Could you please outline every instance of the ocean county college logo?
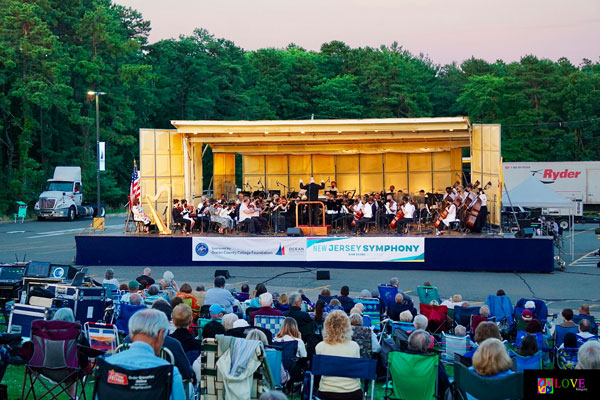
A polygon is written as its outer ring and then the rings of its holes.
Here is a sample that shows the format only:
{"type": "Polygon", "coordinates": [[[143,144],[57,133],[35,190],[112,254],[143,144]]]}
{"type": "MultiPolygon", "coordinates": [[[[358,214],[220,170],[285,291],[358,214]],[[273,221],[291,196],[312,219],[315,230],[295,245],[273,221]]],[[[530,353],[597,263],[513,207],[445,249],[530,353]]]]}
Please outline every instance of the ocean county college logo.
{"type": "Polygon", "coordinates": [[[203,243],[198,243],[195,248],[195,251],[198,256],[204,256],[208,254],[209,250],[209,248],[207,244],[203,243]]]}

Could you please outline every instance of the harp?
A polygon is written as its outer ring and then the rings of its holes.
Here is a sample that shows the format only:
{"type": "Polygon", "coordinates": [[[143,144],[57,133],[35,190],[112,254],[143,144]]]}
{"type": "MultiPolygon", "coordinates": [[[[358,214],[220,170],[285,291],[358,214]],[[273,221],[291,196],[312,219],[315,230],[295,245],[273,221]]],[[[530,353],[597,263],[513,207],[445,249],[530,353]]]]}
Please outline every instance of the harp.
{"type": "Polygon", "coordinates": [[[171,218],[171,214],[172,213],[168,212],[172,202],[171,195],[171,188],[167,185],[161,185],[158,189],[154,195],[146,194],[146,201],[151,211],[152,218],[152,222],[156,225],[159,230],[160,234],[165,235],[171,234],[170,226],[171,218]],[[154,206],[153,207],[153,202],[157,201],[165,192],[167,195],[167,205],[166,222],[161,219],[158,214],[154,206]]]}

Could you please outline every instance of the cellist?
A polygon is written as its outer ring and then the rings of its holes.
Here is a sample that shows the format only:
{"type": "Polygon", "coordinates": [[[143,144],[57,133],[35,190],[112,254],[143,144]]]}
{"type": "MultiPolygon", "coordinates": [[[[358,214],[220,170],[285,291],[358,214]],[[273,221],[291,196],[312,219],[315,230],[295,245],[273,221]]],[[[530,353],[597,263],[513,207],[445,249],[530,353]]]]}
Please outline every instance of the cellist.
{"type": "Polygon", "coordinates": [[[390,223],[394,218],[398,209],[398,204],[394,201],[393,196],[393,194],[389,193],[388,193],[386,197],[387,197],[385,205],[385,214],[384,218],[386,226],[387,225],[391,224],[390,223]]]}
{"type": "Polygon", "coordinates": [[[452,201],[447,207],[448,213],[446,217],[447,218],[442,219],[438,229],[436,229],[436,235],[442,235],[445,228],[449,228],[451,223],[455,221],[456,221],[456,206],[452,201]]]}
{"type": "Polygon", "coordinates": [[[415,206],[410,202],[408,196],[404,196],[402,199],[403,203],[401,206],[402,210],[403,210],[404,216],[401,220],[398,221],[397,228],[397,234],[408,233],[408,223],[413,222],[415,210],[415,206]]]}

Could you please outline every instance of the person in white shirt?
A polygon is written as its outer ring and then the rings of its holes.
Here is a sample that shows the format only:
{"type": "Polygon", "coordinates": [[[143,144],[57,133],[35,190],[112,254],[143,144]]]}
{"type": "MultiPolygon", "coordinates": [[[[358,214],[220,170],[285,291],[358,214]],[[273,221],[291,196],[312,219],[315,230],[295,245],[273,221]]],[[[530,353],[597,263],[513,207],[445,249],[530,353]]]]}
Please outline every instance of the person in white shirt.
{"type": "Polygon", "coordinates": [[[357,221],[352,229],[352,234],[356,234],[359,230],[361,235],[364,234],[364,226],[369,222],[373,221],[374,216],[375,212],[374,199],[370,197],[367,202],[362,207],[363,216],[357,221]]]}
{"type": "Polygon", "coordinates": [[[398,210],[398,204],[394,201],[393,196],[392,194],[389,194],[385,197],[387,197],[385,205],[385,212],[384,219],[386,224],[389,225],[394,218],[398,210]]]}
{"type": "Polygon", "coordinates": [[[296,356],[299,358],[307,358],[307,352],[305,344],[301,337],[298,327],[297,321],[293,318],[287,316],[284,320],[279,332],[273,340],[275,342],[282,342],[297,341],[298,343],[297,351],[296,356]]]}
{"type": "Polygon", "coordinates": [[[261,225],[257,215],[258,211],[250,203],[249,197],[244,197],[243,203],[240,205],[239,214],[239,223],[246,221],[248,227],[248,231],[251,235],[262,234],[262,225],[261,225]]]}
{"type": "Polygon", "coordinates": [[[404,196],[402,199],[403,204],[401,206],[402,211],[403,209],[404,217],[398,221],[397,228],[397,233],[400,234],[404,233],[408,233],[408,224],[413,222],[415,213],[415,207],[409,200],[408,196],[404,196]]]}
{"type": "Polygon", "coordinates": [[[484,226],[487,219],[487,197],[483,189],[479,187],[478,194],[477,198],[472,202],[475,203],[478,199],[481,203],[481,206],[476,218],[475,223],[473,228],[471,228],[471,232],[480,232],[484,226]]]}
{"type": "Polygon", "coordinates": [[[443,219],[441,224],[436,232],[436,235],[441,235],[444,228],[449,228],[451,223],[455,221],[456,221],[456,207],[454,203],[450,203],[447,207],[448,213],[447,217],[443,219]]]}

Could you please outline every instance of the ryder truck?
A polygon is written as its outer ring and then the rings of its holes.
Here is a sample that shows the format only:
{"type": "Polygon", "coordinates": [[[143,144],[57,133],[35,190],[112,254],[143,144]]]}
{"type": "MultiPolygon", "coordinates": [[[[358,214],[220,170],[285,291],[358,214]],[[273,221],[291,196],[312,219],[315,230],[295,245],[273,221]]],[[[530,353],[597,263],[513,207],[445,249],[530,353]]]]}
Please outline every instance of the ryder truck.
{"type": "MultiPolygon", "coordinates": [[[[536,178],[560,195],[577,202],[586,209],[597,209],[600,204],[600,162],[504,162],[503,167],[504,182],[508,191],[520,184],[531,176],[536,178]]],[[[568,210],[554,209],[542,209],[542,215],[556,216],[562,222],[561,216],[568,217],[568,210]]],[[[576,215],[582,216],[582,210],[579,206],[576,215]]],[[[568,227],[567,219],[561,225],[568,227]]]]}
{"type": "MultiPolygon", "coordinates": [[[[47,189],[40,194],[39,199],[34,206],[34,210],[39,220],[50,218],[65,218],[71,221],[79,217],[92,216],[96,216],[96,205],[83,203],[83,190],[81,178],[81,168],[76,166],[59,166],[55,168],[53,178],[49,179],[47,189]]],[[[105,212],[105,208],[101,203],[100,208],[100,216],[104,218],[105,212]]]]}

